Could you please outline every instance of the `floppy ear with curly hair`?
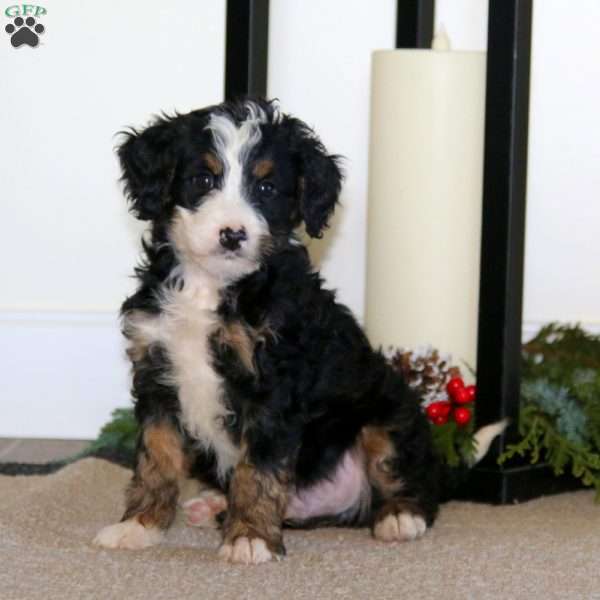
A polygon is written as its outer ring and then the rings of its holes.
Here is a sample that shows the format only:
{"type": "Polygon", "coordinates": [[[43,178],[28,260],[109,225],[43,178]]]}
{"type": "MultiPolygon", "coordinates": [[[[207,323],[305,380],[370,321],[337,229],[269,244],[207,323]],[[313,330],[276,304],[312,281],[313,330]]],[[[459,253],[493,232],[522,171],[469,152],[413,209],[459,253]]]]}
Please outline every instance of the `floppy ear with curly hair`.
{"type": "Polygon", "coordinates": [[[157,218],[161,213],[169,200],[169,188],[173,177],[175,166],[175,159],[173,145],[176,138],[175,125],[169,118],[158,119],[154,124],[140,132],[133,129],[122,134],[127,137],[117,150],[123,175],[122,180],[125,184],[125,192],[131,204],[131,209],[137,218],[144,220],[152,220],[157,218]]]}
{"type": "Polygon", "coordinates": [[[316,238],[322,237],[323,233],[334,210],[340,193],[342,181],[342,173],[340,167],[341,157],[327,154],[325,147],[310,127],[301,121],[291,118],[289,122],[292,131],[291,146],[299,161],[298,197],[300,214],[305,223],[306,230],[309,236],[316,238]]]}

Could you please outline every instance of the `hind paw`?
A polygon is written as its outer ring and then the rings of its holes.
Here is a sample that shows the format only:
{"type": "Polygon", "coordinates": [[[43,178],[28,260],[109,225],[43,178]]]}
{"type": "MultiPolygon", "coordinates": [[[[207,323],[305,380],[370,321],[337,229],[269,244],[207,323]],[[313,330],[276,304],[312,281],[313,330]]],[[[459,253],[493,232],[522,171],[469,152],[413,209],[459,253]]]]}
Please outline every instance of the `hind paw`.
{"type": "Polygon", "coordinates": [[[227,501],[225,496],[221,493],[215,490],[208,490],[203,492],[198,496],[187,501],[181,506],[186,517],[186,521],[188,525],[198,527],[217,527],[215,517],[220,513],[227,509],[227,501]]]}
{"type": "Polygon", "coordinates": [[[374,524],[373,530],[373,534],[376,539],[387,542],[401,541],[401,542],[414,540],[423,536],[427,528],[425,520],[422,516],[410,512],[404,511],[403,512],[388,514],[374,524]]]}

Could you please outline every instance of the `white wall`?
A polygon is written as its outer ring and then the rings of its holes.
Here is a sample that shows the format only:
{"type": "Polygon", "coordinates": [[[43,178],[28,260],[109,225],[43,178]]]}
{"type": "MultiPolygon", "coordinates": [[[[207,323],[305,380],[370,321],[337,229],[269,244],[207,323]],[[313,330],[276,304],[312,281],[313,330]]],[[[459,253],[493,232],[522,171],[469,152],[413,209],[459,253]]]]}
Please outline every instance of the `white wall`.
{"type": "MultiPolygon", "coordinates": [[[[563,0],[541,0],[534,3],[531,72],[524,310],[524,337],[529,338],[542,324],[552,320],[581,322],[590,330],[600,333],[600,110],[600,36],[600,3],[595,0],[571,0],[567,7],[563,0]]],[[[485,50],[487,43],[487,2],[480,0],[436,0],[436,27],[444,22],[454,49],[485,50]]]]}
{"type": "MultiPolygon", "coordinates": [[[[2,152],[1,168],[2,204],[8,211],[9,227],[4,227],[0,241],[2,251],[19,260],[0,260],[0,280],[5,282],[0,297],[0,310],[115,311],[132,285],[129,275],[137,254],[138,227],[127,216],[125,204],[117,184],[118,170],[113,150],[116,140],[112,135],[130,124],[143,124],[154,112],[185,110],[222,100],[224,52],[224,2],[183,0],[149,3],[144,0],[130,0],[120,3],[85,0],[49,0],[42,3],[49,13],[41,19],[46,28],[40,47],[13,48],[6,39],[0,39],[0,59],[9,79],[4,80],[0,116],[2,152]]],[[[2,29],[8,20],[2,13],[2,29]]]]}
{"type": "Polygon", "coordinates": [[[596,0],[571,0],[567,8],[562,0],[545,0],[534,3],[534,20],[532,44],[532,64],[528,190],[524,317],[526,322],[546,322],[550,320],[577,321],[600,328],[600,13],[600,3],[596,0]]]}
{"type": "Polygon", "coordinates": [[[451,48],[455,50],[462,50],[485,51],[487,47],[488,0],[435,0],[435,31],[439,31],[443,26],[451,39],[451,48]]]}
{"type": "Polygon", "coordinates": [[[1,15],[0,63],[5,74],[0,115],[0,200],[4,222],[0,239],[0,373],[0,436],[94,437],[112,409],[129,403],[127,370],[116,315],[120,304],[133,285],[130,275],[137,259],[140,228],[128,214],[119,186],[113,134],[129,125],[140,125],[158,111],[186,110],[222,100],[223,91],[225,0],[193,0],[105,2],[86,0],[45,0],[46,15],[40,18],[46,29],[39,47],[12,48],[3,30],[9,19],[1,15]]]}

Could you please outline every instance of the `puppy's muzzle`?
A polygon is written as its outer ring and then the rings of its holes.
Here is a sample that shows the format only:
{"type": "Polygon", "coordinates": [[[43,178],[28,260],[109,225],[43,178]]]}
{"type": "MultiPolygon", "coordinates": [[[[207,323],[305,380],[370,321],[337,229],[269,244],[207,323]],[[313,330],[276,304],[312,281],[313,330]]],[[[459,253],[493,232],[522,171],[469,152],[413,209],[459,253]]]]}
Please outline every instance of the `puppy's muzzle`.
{"type": "Polygon", "coordinates": [[[229,227],[221,229],[219,235],[219,240],[222,247],[227,250],[234,251],[240,248],[242,242],[247,239],[247,234],[245,228],[234,230],[229,227]]]}

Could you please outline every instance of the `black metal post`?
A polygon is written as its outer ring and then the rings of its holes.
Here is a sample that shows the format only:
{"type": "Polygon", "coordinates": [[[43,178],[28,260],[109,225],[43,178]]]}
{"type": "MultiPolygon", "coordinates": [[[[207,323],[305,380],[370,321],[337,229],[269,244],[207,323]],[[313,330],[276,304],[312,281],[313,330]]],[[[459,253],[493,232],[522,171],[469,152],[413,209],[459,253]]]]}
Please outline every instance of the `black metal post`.
{"type": "Polygon", "coordinates": [[[267,92],[268,40],[269,12],[269,0],[227,0],[226,33],[225,90],[225,99],[229,100],[238,97],[248,95],[265,97],[267,92]]]}
{"type": "Polygon", "coordinates": [[[505,0],[489,4],[484,167],[478,356],[478,417],[484,424],[506,417],[517,418],[519,408],[523,275],[529,106],[530,42],[531,33],[532,0],[505,0]]]}
{"type": "Polygon", "coordinates": [[[398,0],[397,5],[396,40],[396,48],[431,48],[433,36],[435,0],[398,0]]]}
{"type": "Polygon", "coordinates": [[[511,484],[516,474],[497,466],[497,458],[514,436],[519,412],[523,275],[528,128],[530,53],[532,9],[532,0],[504,0],[500,2],[489,1],[483,199],[478,339],[477,408],[478,426],[506,418],[512,419],[511,427],[492,447],[481,467],[472,473],[473,495],[478,499],[501,503],[511,502],[517,493],[511,484]]]}
{"type": "Polygon", "coordinates": [[[477,414],[478,426],[509,418],[512,426],[493,445],[481,466],[474,469],[468,486],[462,493],[467,498],[497,503],[508,503],[558,491],[572,486],[572,482],[556,480],[546,465],[519,464],[504,468],[498,466],[497,459],[508,443],[516,440],[520,398],[520,377],[527,162],[528,154],[529,88],[532,11],[532,0],[489,1],[484,170],[479,315],[477,385],[477,414]]]}

